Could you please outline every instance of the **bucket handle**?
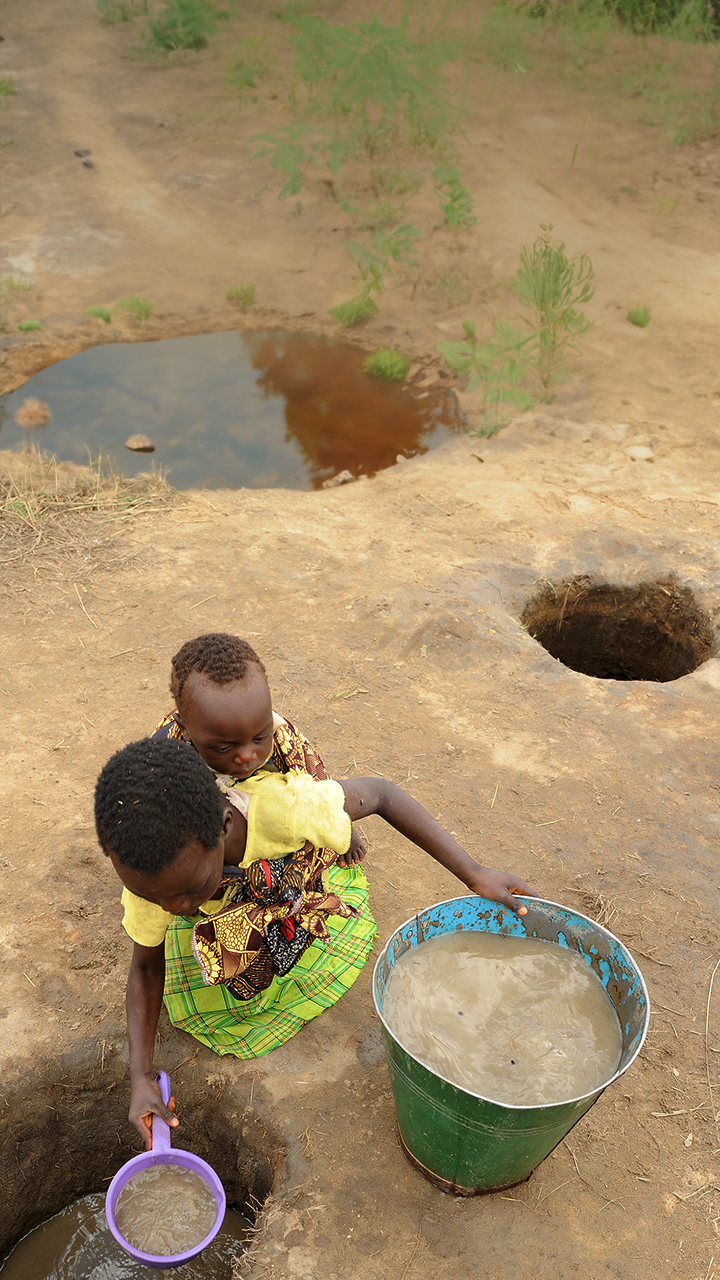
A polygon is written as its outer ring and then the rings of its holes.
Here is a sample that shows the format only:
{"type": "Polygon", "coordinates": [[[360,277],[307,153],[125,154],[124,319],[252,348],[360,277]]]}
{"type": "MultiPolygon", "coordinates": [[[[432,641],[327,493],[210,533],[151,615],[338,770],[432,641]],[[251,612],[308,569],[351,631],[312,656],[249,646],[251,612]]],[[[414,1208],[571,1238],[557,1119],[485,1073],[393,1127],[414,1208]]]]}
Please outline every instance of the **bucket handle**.
{"type": "MultiPolygon", "coordinates": [[[[159,1116],[153,1113],[151,1121],[151,1149],[155,1152],[166,1152],[171,1150],[171,1135],[169,1125],[159,1116]]],[[[160,1071],[156,1074],[155,1079],[159,1086],[163,1103],[167,1106],[171,1093],[171,1084],[169,1074],[164,1071],[160,1071]]]]}

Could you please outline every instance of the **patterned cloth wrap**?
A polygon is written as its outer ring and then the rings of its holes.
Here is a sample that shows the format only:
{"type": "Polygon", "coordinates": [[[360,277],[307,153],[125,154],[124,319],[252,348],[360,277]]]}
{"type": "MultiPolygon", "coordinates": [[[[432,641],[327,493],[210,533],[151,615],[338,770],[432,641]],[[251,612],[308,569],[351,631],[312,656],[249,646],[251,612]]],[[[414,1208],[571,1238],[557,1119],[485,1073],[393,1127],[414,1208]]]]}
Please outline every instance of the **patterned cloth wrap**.
{"type": "MultiPolygon", "coordinates": [[[[323,886],[323,875],[338,858],[335,850],[306,846],[278,860],[258,860],[246,868],[225,867],[220,886],[226,905],[214,915],[198,921],[193,927],[192,950],[206,985],[223,984],[238,1000],[249,1000],[268,987],[276,975],[284,978],[315,939],[329,939],[327,916],[358,917],[358,911],[323,886]]],[[[281,773],[303,772],[320,781],[329,778],[323,762],[307,740],[289,721],[277,719],[273,741],[272,762],[281,773]]],[[[151,737],[168,737],[191,741],[172,713],[163,720],[151,737]]],[[[219,788],[230,797],[234,781],[229,775],[215,775],[219,788]]]]}

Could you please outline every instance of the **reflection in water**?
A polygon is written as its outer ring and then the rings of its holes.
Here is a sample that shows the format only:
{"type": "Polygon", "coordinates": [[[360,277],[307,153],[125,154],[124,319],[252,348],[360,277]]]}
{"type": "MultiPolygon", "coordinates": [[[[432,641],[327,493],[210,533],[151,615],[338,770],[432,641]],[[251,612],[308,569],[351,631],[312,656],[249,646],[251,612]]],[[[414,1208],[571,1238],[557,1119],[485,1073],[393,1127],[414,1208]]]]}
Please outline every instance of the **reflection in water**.
{"type": "Polygon", "coordinates": [[[407,456],[427,452],[433,433],[442,435],[432,441],[435,446],[453,430],[464,430],[465,422],[454,395],[438,391],[419,401],[395,385],[382,383],[365,375],[362,366],[367,353],[349,345],[332,343],[302,334],[253,332],[243,335],[252,363],[261,373],[257,384],[266,396],[282,396],[285,402],[286,441],[296,440],[314,487],[319,487],[323,480],[346,468],[354,475],[371,475],[395,463],[398,453],[407,456]]]}
{"type": "Polygon", "coordinates": [[[17,449],[33,439],[62,459],[82,463],[101,452],[129,477],[148,469],[148,459],[125,451],[123,442],[136,432],[150,437],[156,448],[154,459],[175,486],[316,488],[342,470],[370,476],[394,463],[398,454],[409,456],[436,447],[467,425],[452,392],[436,391],[419,400],[400,388],[369,378],[361,368],[367,353],[348,344],[307,334],[259,331],[226,332],[132,344],[114,344],[88,349],[41,371],[5,399],[0,416],[0,447],[17,449]],[[15,417],[30,396],[47,403],[51,415],[43,429],[20,427],[15,417]]]}

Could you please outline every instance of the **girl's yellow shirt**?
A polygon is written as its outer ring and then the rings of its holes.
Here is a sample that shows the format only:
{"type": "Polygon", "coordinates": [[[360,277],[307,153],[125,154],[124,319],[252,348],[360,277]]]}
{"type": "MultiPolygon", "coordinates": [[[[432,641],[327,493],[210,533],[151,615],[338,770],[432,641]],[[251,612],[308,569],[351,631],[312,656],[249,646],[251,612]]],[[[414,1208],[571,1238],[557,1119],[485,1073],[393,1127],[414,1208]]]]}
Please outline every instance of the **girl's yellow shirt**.
{"type": "MultiPolygon", "coordinates": [[[[222,792],[245,814],[247,821],[247,837],[245,853],[240,866],[246,867],[261,859],[270,861],[294,852],[308,842],[316,848],[331,848],[340,856],[348,850],[351,836],[351,821],[344,809],[344,792],[339,783],[332,780],[318,781],[305,774],[282,773],[261,769],[250,778],[237,783],[228,778],[222,778],[222,792]]],[[[150,947],[161,945],[173,916],[154,904],[133,894],[125,887],[121,898],[124,909],[123,925],[130,938],[140,945],[150,947]]],[[[200,910],[205,915],[215,915],[224,905],[224,895],[201,905],[200,910]]]]}

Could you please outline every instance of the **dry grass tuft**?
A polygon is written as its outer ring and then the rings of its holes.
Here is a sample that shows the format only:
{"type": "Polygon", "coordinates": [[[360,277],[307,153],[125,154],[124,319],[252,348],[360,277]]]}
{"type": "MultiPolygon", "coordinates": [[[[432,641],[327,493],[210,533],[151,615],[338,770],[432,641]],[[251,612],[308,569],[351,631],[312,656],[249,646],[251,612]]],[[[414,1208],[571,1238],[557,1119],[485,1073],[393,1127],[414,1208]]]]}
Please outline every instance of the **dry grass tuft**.
{"type": "Polygon", "coordinates": [[[29,397],[23,403],[15,415],[15,420],[18,425],[27,428],[45,426],[52,415],[48,404],[34,397],[29,397]]]}
{"type": "Polygon", "coordinates": [[[182,500],[159,472],[150,472],[127,481],[122,476],[103,470],[101,462],[84,468],[46,456],[35,444],[19,453],[0,451],[0,565],[24,562],[30,558],[36,567],[39,559],[76,558],[93,549],[92,559],[100,564],[101,549],[110,539],[102,535],[103,516],[117,522],[117,517],[169,507],[182,500]]]}

